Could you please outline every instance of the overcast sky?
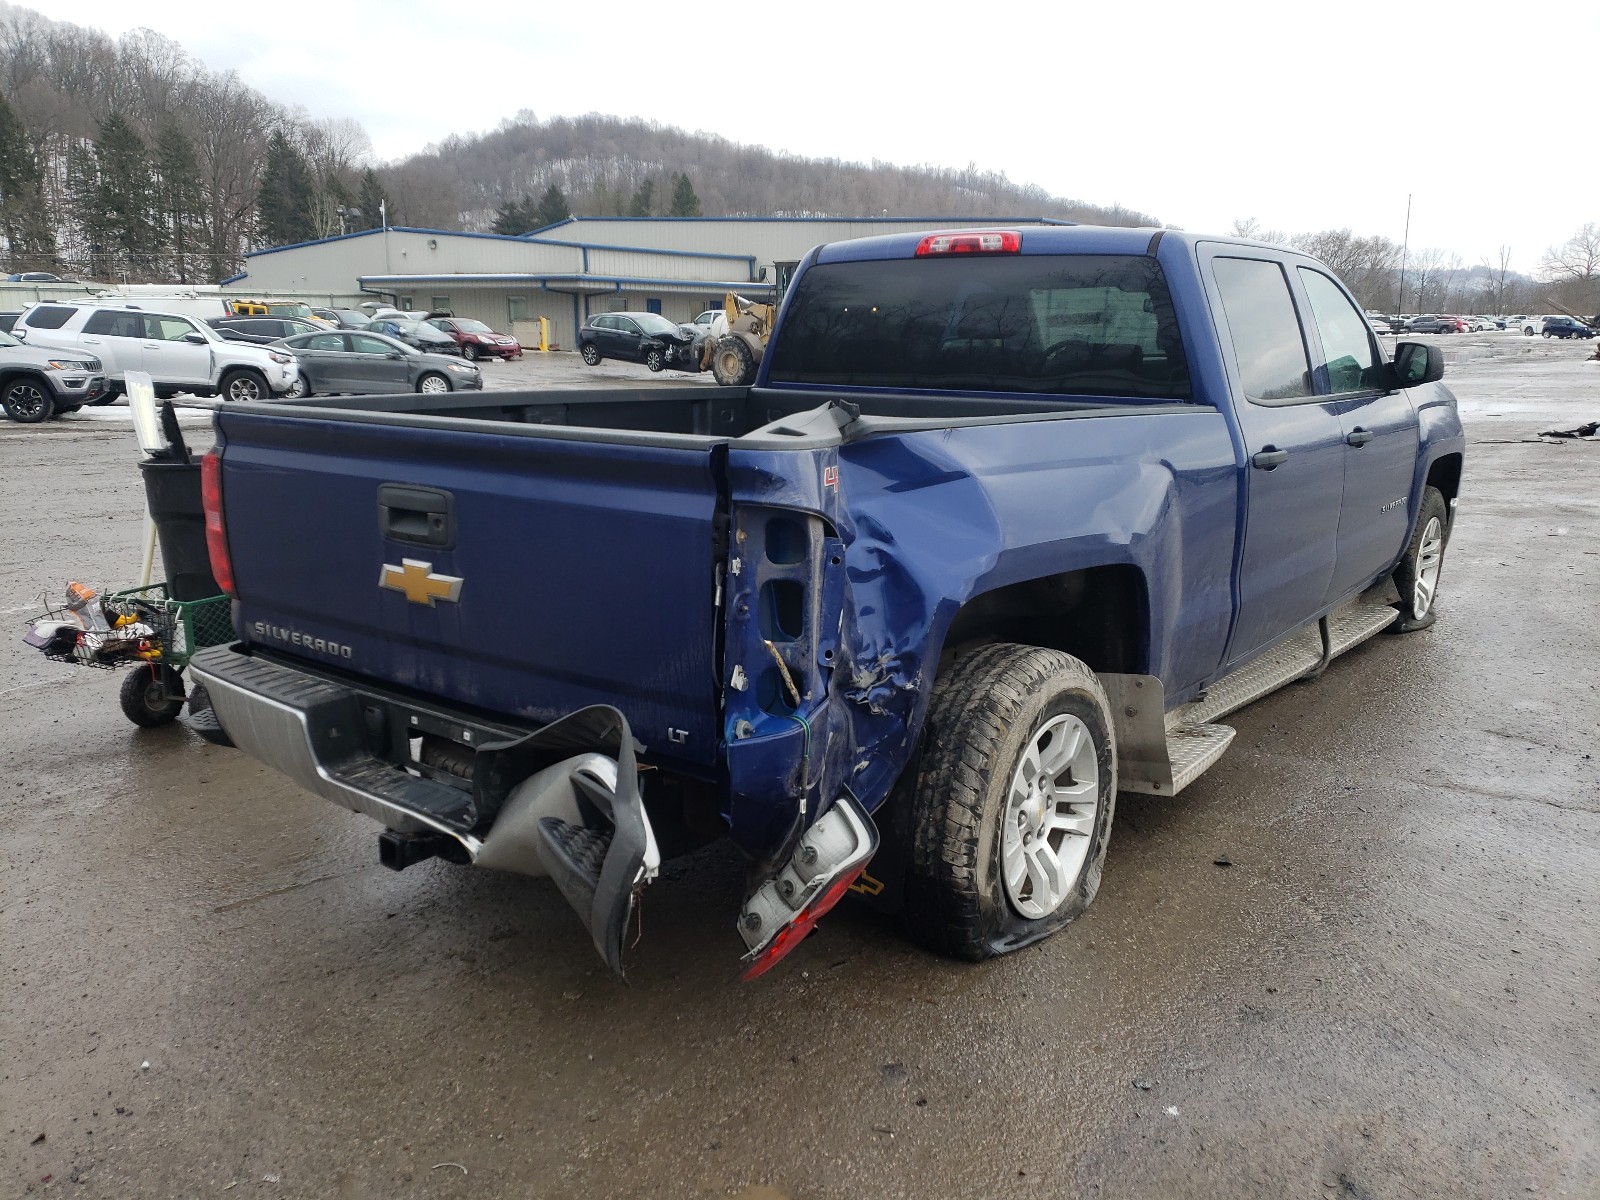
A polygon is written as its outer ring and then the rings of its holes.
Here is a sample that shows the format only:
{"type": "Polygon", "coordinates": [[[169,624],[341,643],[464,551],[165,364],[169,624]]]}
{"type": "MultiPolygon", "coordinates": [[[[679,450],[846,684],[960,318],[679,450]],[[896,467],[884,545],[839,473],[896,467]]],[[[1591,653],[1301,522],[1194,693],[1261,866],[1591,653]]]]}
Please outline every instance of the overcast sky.
{"type": "Polygon", "coordinates": [[[1515,269],[1531,270],[1544,250],[1600,216],[1592,92],[1594,11],[1588,2],[1557,9],[1477,0],[1294,3],[1237,1],[982,5],[635,3],[548,5],[393,0],[280,7],[174,0],[156,6],[117,0],[34,1],[44,14],[118,34],[145,25],[174,39],[215,69],[232,69],[272,99],[364,124],[381,160],[398,158],[448,134],[489,130],[524,108],[543,118],[597,112],[655,121],[805,156],[988,168],[1063,197],[1125,205],[1187,229],[1226,232],[1241,217],[1290,233],[1343,227],[1402,240],[1408,194],[1413,195],[1410,246],[1458,253],[1469,266],[1509,244],[1515,269]]]}

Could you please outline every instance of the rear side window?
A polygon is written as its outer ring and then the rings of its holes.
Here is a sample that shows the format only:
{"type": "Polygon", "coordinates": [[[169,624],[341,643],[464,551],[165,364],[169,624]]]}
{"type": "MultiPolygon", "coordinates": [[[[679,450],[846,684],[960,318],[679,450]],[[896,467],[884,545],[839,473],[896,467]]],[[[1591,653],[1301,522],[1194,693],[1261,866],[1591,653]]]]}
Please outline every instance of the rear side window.
{"type": "Polygon", "coordinates": [[[36,306],[27,312],[25,324],[30,327],[41,329],[59,329],[71,318],[75,310],[68,307],[54,306],[36,306]]]}
{"type": "Polygon", "coordinates": [[[144,336],[142,318],[140,314],[113,310],[101,310],[92,313],[84,325],[84,333],[108,336],[139,338],[144,336]]]}
{"type": "Polygon", "coordinates": [[[1312,395],[1309,358],[1283,267],[1272,261],[1217,257],[1213,262],[1213,271],[1222,299],[1239,373],[1246,395],[1252,400],[1285,402],[1312,395]]]}
{"type": "Polygon", "coordinates": [[[1165,277],[1153,258],[1121,255],[1024,255],[990,258],[965,257],[828,264],[810,269],[787,301],[782,337],[776,339],[769,380],[783,383],[1188,400],[1191,393],[1185,355],[1165,277]]]}

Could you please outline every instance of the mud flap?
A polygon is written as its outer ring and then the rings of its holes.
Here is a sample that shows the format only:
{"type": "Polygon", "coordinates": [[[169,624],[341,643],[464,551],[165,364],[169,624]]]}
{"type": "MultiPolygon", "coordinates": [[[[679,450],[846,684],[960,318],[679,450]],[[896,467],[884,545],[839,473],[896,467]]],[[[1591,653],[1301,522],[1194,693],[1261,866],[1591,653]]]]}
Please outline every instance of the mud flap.
{"type": "Polygon", "coordinates": [[[598,952],[612,970],[621,976],[629,926],[639,893],[659,873],[660,856],[639,792],[635,744],[624,714],[608,706],[595,706],[572,714],[521,740],[484,750],[510,759],[556,761],[510,795],[475,859],[477,865],[529,874],[549,874],[587,927],[598,952]]]}

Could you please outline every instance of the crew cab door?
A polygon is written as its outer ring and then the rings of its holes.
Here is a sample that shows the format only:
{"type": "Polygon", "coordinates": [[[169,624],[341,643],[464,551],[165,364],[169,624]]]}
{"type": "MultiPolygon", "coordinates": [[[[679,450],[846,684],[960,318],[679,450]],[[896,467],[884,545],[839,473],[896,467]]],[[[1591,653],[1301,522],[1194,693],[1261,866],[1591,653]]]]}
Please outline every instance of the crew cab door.
{"type": "Polygon", "coordinates": [[[1336,409],[1315,392],[1308,342],[1294,302],[1285,264],[1267,253],[1255,259],[1242,247],[1207,256],[1218,328],[1224,336],[1227,365],[1244,442],[1245,528],[1238,577],[1239,608],[1227,655],[1231,667],[1315,617],[1327,601],[1334,574],[1347,445],[1336,409]]]}
{"type": "Polygon", "coordinates": [[[102,358],[108,376],[121,378],[130,370],[142,370],[143,358],[142,342],[144,333],[142,313],[127,310],[101,309],[89,314],[84,324],[80,345],[102,358]]]}
{"type": "Polygon", "coordinates": [[[211,343],[188,318],[176,315],[146,314],[144,318],[144,338],[142,342],[142,369],[158,382],[196,387],[208,386],[211,381],[211,343]],[[202,339],[197,342],[187,340],[192,336],[202,339]]]}
{"type": "Polygon", "coordinates": [[[1316,373],[1317,390],[1334,402],[1344,435],[1344,491],[1338,530],[1338,548],[1329,600],[1337,600],[1368,585],[1397,561],[1410,531],[1410,498],[1417,468],[1420,433],[1418,419],[1406,392],[1396,387],[1368,325],[1352,301],[1330,275],[1302,265],[1295,270],[1305,294],[1321,353],[1316,373]]]}

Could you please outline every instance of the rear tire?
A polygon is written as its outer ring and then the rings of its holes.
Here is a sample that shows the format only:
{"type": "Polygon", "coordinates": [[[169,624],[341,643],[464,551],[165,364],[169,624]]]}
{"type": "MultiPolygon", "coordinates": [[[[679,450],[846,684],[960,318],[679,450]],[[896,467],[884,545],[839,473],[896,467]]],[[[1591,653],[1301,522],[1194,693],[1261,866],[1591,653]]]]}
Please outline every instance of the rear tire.
{"type": "Polygon", "coordinates": [[[723,337],[717,343],[712,355],[712,370],[717,383],[722,386],[744,386],[754,382],[756,374],[756,365],[752,351],[742,338],[731,334],[723,337]]]}
{"type": "Polygon", "coordinates": [[[979,960],[1012,951],[1048,936],[1080,915],[1092,901],[1100,883],[1116,799],[1114,728],[1109,703],[1097,678],[1082,661],[1055,650],[996,643],[959,660],[936,682],[917,761],[912,765],[904,919],[908,933],[931,950],[957,958],[979,960]]]}
{"type": "Polygon", "coordinates": [[[602,357],[596,346],[592,343],[586,343],[580,346],[580,351],[583,361],[590,366],[596,366],[602,361],[602,357]]]}
{"type": "Polygon", "coordinates": [[[1430,486],[1425,488],[1413,533],[1401,562],[1393,574],[1393,580],[1400,593],[1400,619],[1388,628],[1393,632],[1402,633],[1428,628],[1436,618],[1437,593],[1449,531],[1449,510],[1441,492],[1430,486]]]}
{"type": "Polygon", "coordinates": [[[13,381],[7,385],[0,399],[0,404],[9,418],[20,423],[31,424],[47,421],[55,414],[56,408],[53,395],[47,385],[36,379],[24,377],[13,381]]]}
{"type": "Polygon", "coordinates": [[[151,728],[171,723],[181,712],[186,699],[181,675],[171,667],[163,665],[134,667],[125,679],[120,690],[120,705],[125,716],[137,726],[151,728]]]}

